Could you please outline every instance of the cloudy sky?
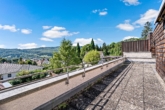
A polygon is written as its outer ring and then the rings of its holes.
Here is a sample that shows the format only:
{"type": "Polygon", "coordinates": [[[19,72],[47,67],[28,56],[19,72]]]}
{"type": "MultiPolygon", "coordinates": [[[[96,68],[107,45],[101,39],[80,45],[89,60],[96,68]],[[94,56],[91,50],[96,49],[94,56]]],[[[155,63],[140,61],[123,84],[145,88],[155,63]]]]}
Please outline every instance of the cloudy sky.
{"type": "Polygon", "coordinates": [[[161,0],[99,0],[39,0],[0,0],[0,48],[17,48],[24,49],[40,47],[52,47],[59,46],[60,42],[64,37],[72,41],[74,46],[78,42],[82,46],[90,42],[92,37],[97,45],[102,45],[103,42],[109,44],[112,42],[117,42],[127,38],[136,37],[140,37],[143,26],[145,22],[149,21],[153,23],[158,13],[159,8],[161,4],[161,0]]]}

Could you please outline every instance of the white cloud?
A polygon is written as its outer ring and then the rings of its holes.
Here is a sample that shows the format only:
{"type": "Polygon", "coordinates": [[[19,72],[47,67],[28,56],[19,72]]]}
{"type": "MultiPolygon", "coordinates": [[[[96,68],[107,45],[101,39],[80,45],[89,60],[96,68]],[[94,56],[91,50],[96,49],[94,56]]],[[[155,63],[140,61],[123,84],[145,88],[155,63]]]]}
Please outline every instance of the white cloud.
{"type": "Polygon", "coordinates": [[[5,45],[0,45],[0,48],[5,48],[5,45]]]}
{"type": "Polygon", "coordinates": [[[15,32],[19,30],[18,28],[17,30],[15,25],[1,25],[0,23],[0,29],[3,30],[8,30],[12,32],[15,32]]]}
{"type": "Polygon", "coordinates": [[[96,13],[98,12],[98,10],[94,10],[91,12],[96,13]]]}
{"type": "Polygon", "coordinates": [[[43,37],[44,36],[48,38],[59,38],[68,36],[72,36],[79,33],[80,32],[71,32],[67,31],[64,27],[62,27],[55,26],[49,30],[48,30],[43,33],[43,37]]]}
{"type": "Polygon", "coordinates": [[[130,24],[130,20],[125,20],[125,23],[124,24],[120,24],[116,26],[118,28],[122,30],[128,31],[132,31],[136,28],[134,26],[130,24]]]}
{"type": "MultiPolygon", "coordinates": [[[[74,42],[73,41],[73,46],[75,46],[77,45],[78,42],[80,46],[85,46],[83,45],[90,44],[92,39],[93,38],[76,38],[74,42]]],[[[104,41],[102,39],[98,38],[99,39],[93,39],[96,45],[97,44],[102,44],[104,41]]]]}
{"type": "Polygon", "coordinates": [[[127,36],[122,39],[125,40],[132,38],[138,38],[140,37],[132,36],[127,36]]]}
{"type": "Polygon", "coordinates": [[[41,45],[41,47],[46,47],[46,45],[41,45]]]}
{"type": "Polygon", "coordinates": [[[133,5],[139,5],[141,3],[137,0],[122,0],[125,4],[126,5],[128,6],[133,5]]]}
{"type": "Polygon", "coordinates": [[[37,48],[37,44],[35,43],[27,43],[25,44],[19,44],[19,47],[17,48],[22,49],[26,49],[37,48]]]}
{"type": "Polygon", "coordinates": [[[43,29],[49,29],[53,26],[42,26],[43,29]]]}
{"type": "Polygon", "coordinates": [[[32,30],[28,29],[21,29],[21,32],[24,34],[28,34],[32,33],[32,30]]]}
{"type": "Polygon", "coordinates": [[[142,14],[140,19],[134,22],[134,24],[138,24],[142,26],[148,21],[149,22],[153,22],[157,16],[158,15],[158,11],[153,9],[149,9],[146,13],[142,14]]]}
{"type": "Polygon", "coordinates": [[[96,9],[91,12],[97,14],[95,13],[99,13],[100,16],[104,16],[108,14],[107,10],[109,9],[106,8],[102,9],[96,9]]]}
{"type": "Polygon", "coordinates": [[[104,16],[108,14],[108,12],[104,11],[100,12],[99,13],[100,16],[104,16]]]}
{"type": "Polygon", "coordinates": [[[96,39],[94,39],[95,44],[101,44],[105,42],[101,39],[99,38],[98,38],[96,39]]]}
{"type": "Polygon", "coordinates": [[[39,40],[46,41],[52,42],[53,40],[49,38],[41,37],[43,38],[39,38],[41,39],[39,40]]]}

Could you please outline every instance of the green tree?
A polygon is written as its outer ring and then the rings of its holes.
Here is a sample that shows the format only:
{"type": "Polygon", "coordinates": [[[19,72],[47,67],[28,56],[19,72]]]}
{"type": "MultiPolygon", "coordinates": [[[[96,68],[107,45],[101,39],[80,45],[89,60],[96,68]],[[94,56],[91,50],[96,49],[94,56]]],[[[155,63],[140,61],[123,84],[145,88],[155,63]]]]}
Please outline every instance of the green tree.
{"type": "Polygon", "coordinates": [[[102,51],[103,50],[101,46],[100,46],[99,50],[102,51]]]}
{"type": "Polygon", "coordinates": [[[77,43],[76,52],[77,55],[80,59],[80,52],[81,52],[79,43],[77,43]]]}
{"type": "Polygon", "coordinates": [[[90,51],[91,49],[91,45],[89,44],[84,45],[81,49],[80,55],[81,59],[83,59],[86,53],[90,51]]]}
{"type": "Polygon", "coordinates": [[[95,50],[95,46],[93,38],[91,41],[91,50],[95,50]]]}
{"type": "Polygon", "coordinates": [[[53,56],[50,61],[51,65],[51,67],[55,69],[56,68],[62,67],[66,67],[72,65],[79,64],[80,62],[80,61],[74,50],[72,46],[72,44],[70,40],[63,39],[61,43],[59,48],[59,52],[55,52],[53,56]]]}
{"type": "Polygon", "coordinates": [[[97,43],[95,47],[97,51],[100,51],[100,49],[98,45],[97,46],[97,43]]]}
{"type": "Polygon", "coordinates": [[[32,63],[32,60],[26,60],[26,62],[24,63],[31,65],[32,65],[33,61],[32,63]]]}
{"type": "Polygon", "coordinates": [[[18,63],[19,59],[16,58],[11,61],[14,63],[18,63]]]}
{"type": "Polygon", "coordinates": [[[127,39],[123,41],[123,42],[136,41],[141,40],[138,38],[129,38],[131,39],[127,39]]]}
{"type": "Polygon", "coordinates": [[[8,62],[6,61],[8,60],[4,58],[0,58],[0,63],[8,62]]]}
{"type": "Polygon", "coordinates": [[[20,57],[18,62],[20,63],[18,64],[24,64],[22,57],[20,57]]]}
{"type": "Polygon", "coordinates": [[[109,55],[107,45],[106,47],[106,42],[105,44],[104,42],[102,47],[104,56],[105,56],[109,55]]]}
{"type": "Polygon", "coordinates": [[[100,58],[100,53],[99,52],[95,50],[92,50],[88,52],[85,56],[83,60],[84,62],[89,63],[93,65],[93,64],[97,64],[99,62],[100,58]]]}
{"type": "MultiPolygon", "coordinates": [[[[51,59],[50,58],[51,69],[61,68],[62,66],[62,60],[59,52],[54,52],[54,53],[51,59]]],[[[58,70],[54,72],[59,73],[63,71],[61,70],[58,70]]]]}
{"type": "Polygon", "coordinates": [[[37,63],[38,62],[34,61],[33,60],[32,65],[37,65],[37,63]]]}
{"type": "Polygon", "coordinates": [[[108,49],[109,52],[111,56],[120,56],[122,54],[121,47],[121,42],[116,43],[112,42],[109,46],[109,49],[108,47],[109,51],[108,49]]]}
{"type": "Polygon", "coordinates": [[[150,22],[146,22],[144,26],[144,30],[143,28],[141,36],[142,39],[146,39],[148,34],[150,34],[148,33],[152,31],[152,24],[150,22]]]}

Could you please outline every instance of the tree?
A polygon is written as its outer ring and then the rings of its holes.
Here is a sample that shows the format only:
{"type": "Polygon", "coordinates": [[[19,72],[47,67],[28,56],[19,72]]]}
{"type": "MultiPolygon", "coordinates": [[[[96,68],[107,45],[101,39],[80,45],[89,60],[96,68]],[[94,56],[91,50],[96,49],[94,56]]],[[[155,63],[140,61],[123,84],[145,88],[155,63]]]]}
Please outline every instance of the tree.
{"type": "Polygon", "coordinates": [[[143,28],[141,36],[142,39],[146,39],[148,34],[150,34],[148,33],[152,31],[152,24],[150,22],[146,22],[144,26],[144,30],[143,28]]]}
{"type": "Polygon", "coordinates": [[[99,50],[102,51],[103,50],[101,46],[100,46],[99,50]]]}
{"type": "Polygon", "coordinates": [[[34,61],[33,60],[32,65],[37,65],[37,63],[38,62],[34,61]]]}
{"type": "MultiPolygon", "coordinates": [[[[61,68],[62,66],[62,60],[59,52],[54,52],[53,57],[50,59],[51,69],[61,68]]],[[[58,70],[54,72],[59,73],[63,71],[61,70],[58,70]]]]}
{"type": "Polygon", "coordinates": [[[77,43],[76,52],[77,55],[80,59],[80,52],[81,52],[79,43],[77,43]]]}
{"type": "Polygon", "coordinates": [[[22,57],[20,57],[18,62],[20,63],[18,64],[24,64],[22,57]]]}
{"type": "Polygon", "coordinates": [[[97,64],[99,62],[100,58],[100,53],[98,51],[94,50],[90,51],[85,55],[85,56],[83,60],[84,62],[92,64],[97,64]]]}
{"type": "Polygon", "coordinates": [[[18,63],[19,59],[16,58],[11,61],[14,63],[18,63]]]}
{"type": "Polygon", "coordinates": [[[24,63],[31,65],[32,65],[33,61],[32,63],[32,60],[26,60],[26,62],[24,63]]]}
{"type": "Polygon", "coordinates": [[[128,39],[125,39],[123,42],[136,41],[141,40],[138,38],[132,38],[128,39]]]}
{"type": "Polygon", "coordinates": [[[90,51],[91,49],[91,45],[89,44],[84,45],[81,49],[80,55],[81,59],[83,59],[86,53],[90,51]]]}
{"type": "Polygon", "coordinates": [[[97,43],[95,47],[97,51],[100,51],[100,49],[98,45],[97,46],[97,43]]]}
{"type": "Polygon", "coordinates": [[[6,61],[8,60],[4,58],[0,58],[0,63],[8,62],[6,61]]]}
{"type": "Polygon", "coordinates": [[[107,45],[106,47],[106,42],[105,44],[104,42],[102,47],[104,56],[105,56],[109,55],[107,45]]]}
{"type": "Polygon", "coordinates": [[[59,52],[55,52],[53,55],[53,56],[50,61],[51,65],[52,68],[54,69],[58,68],[65,67],[72,65],[79,64],[80,62],[80,61],[74,50],[72,46],[72,44],[70,40],[63,39],[61,43],[59,48],[59,52]]]}
{"type": "Polygon", "coordinates": [[[95,45],[93,39],[91,41],[91,50],[95,50],[95,45]]]}
{"type": "Polygon", "coordinates": [[[109,50],[108,50],[111,56],[120,56],[122,53],[121,46],[121,42],[116,43],[112,42],[109,46],[109,50]]]}

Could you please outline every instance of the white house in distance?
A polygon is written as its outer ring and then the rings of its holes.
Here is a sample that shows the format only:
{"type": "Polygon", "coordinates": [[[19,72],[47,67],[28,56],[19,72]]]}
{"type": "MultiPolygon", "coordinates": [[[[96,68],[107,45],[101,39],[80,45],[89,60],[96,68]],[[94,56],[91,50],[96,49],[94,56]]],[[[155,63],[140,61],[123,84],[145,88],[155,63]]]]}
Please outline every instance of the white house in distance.
{"type": "Polygon", "coordinates": [[[0,64],[0,79],[3,80],[10,78],[12,78],[16,77],[16,74],[21,71],[28,71],[39,70],[43,69],[43,67],[31,65],[27,65],[13,64],[3,63],[5,64],[0,64]]]}

